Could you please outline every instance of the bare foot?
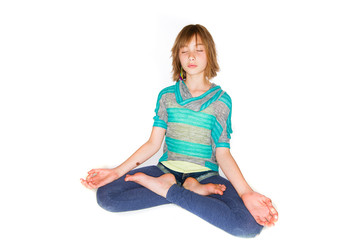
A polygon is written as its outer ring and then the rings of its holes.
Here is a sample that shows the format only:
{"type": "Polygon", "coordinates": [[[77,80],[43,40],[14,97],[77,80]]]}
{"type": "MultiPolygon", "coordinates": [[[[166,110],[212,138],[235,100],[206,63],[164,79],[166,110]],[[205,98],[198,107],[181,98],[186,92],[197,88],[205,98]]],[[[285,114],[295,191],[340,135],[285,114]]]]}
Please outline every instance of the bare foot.
{"type": "Polygon", "coordinates": [[[199,183],[195,178],[190,177],[186,179],[183,185],[184,188],[194,192],[201,195],[208,196],[206,195],[216,194],[223,195],[223,193],[226,189],[226,186],[221,184],[212,184],[214,183],[203,184],[199,183]]]}
{"type": "Polygon", "coordinates": [[[133,181],[145,187],[159,195],[165,198],[170,187],[174,184],[176,184],[176,182],[175,178],[172,174],[168,173],[156,178],[157,177],[152,177],[145,174],[141,172],[139,172],[132,175],[126,175],[125,180],[126,181],[133,181]]]}

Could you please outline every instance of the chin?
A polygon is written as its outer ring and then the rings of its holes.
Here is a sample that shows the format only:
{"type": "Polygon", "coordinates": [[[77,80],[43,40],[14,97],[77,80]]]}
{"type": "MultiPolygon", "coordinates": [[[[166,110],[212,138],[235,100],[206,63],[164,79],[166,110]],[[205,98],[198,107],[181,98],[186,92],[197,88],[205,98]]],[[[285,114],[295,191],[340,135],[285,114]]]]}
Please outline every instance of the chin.
{"type": "Polygon", "coordinates": [[[193,71],[189,70],[191,71],[186,71],[186,73],[188,76],[191,75],[197,75],[205,73],[204,72],[204,70],[201,71],[193,69],[193,71]]]}

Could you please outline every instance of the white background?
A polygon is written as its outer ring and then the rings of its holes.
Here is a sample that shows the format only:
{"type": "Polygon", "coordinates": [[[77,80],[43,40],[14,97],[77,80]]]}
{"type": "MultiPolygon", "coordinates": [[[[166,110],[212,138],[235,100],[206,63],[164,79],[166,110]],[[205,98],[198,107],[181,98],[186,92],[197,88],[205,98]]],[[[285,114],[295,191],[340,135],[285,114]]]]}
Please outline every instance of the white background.
{"type": "MultiPolygon", "coordinates": [[[[178,32],[187,24],[200,23],[210,31],[216,43],[221,70],[214,82],[228,92],[233,101],[233,119],[232,152],[250,185],[257,191],[271,198],[279,211],[279,221],[276,227],[264,230],[257,239],[324,239],[328,237],[355,239],[358,235],[359,189],[360,103],[359,91],[360,67],[360,8],[352,1],[83,1],[73,0],[69,1],[0,1],[0,133],[1,185],[0,210],[2,239],[21,239],[33,237],[40,239],[124,239],[124,237],[170,239],[236,239],[177,206],[169,205],[128,213],[108,213],[96,205],[95,192],[84,188],[79,181],[92,168],[118,166],[148,139],[152,126],[157,94],[163,88],[172,84],[170,50],[178,32]]],[[[146,164],[155,164],[160,155],[158,154],[146,164]]]]}

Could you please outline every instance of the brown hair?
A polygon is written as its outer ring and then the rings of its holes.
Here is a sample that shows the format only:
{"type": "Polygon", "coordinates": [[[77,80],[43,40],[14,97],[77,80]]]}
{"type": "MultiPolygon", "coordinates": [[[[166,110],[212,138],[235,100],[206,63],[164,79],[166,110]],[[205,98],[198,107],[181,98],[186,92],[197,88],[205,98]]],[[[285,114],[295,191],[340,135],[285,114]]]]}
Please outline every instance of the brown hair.
{"type": "MultiPolygon", "coordinates": [[[[205,27],[199,24],[194,25],[188,25],[183,28],[178,35],[175,41],[172,50],[172,52],[173,80],[178,82],[181,69],[181,65],[179,57],[179,53],[180,49],[189,43],[195,35],[195,38],[200,37],[205,48],[207,59],[207,65],[205,69],[204,74],[205,79],[209,80],[216,76],[218,71],[220,70],[218,65],[215,44],[211,35],[205,27]]],[[[183,70],[184,78],[186,77],[186,74],[183,70]]]]}

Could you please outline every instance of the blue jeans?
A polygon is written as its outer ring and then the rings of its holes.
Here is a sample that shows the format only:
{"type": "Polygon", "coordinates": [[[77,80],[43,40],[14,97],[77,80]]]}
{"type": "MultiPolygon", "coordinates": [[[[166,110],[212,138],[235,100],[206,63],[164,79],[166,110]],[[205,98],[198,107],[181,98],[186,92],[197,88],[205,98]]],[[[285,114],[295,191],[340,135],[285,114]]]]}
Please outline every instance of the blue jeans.
{"type": "MultiPolygon", "coordinates": [[[[165,198],[134,182],[124,182],[124,176],[102,187],[97,190],[97,200],[99,205],[106,210],[113,212],[120,212],[136,210],[172,203],[177,205],[187,210],[200,217],[206,221],[233,235],[243,237],[254,237],[261,232],[263,227],[256,222],[245,206],[242,200],[238,195],[236,191],[229,181],[219,175],[215,175],[200,181],[201,184],[211,183],[218,184],[222,184],[226,186],[226,190],[223,195],[215,195],[204,196],[197,194],[182,187],[177,184],[171,186],[165,198]]],[[[149,166],[130,171],[129,174],[134,174],[138,172],[142,172],[153,177],[159,177],[165,173],[157,166],[149,166]]]]}

